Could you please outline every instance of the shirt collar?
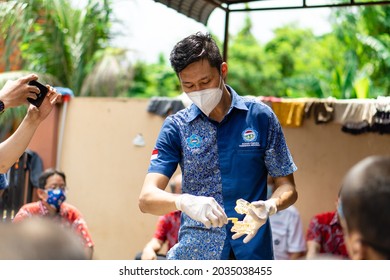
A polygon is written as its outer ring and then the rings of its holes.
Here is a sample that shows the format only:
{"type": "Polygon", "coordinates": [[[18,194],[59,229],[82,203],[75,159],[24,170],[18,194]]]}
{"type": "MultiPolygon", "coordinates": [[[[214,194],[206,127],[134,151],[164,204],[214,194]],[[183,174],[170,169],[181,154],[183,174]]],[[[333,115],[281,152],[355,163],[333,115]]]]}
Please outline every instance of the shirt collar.
{"type": "Polygon", "coordinates": [[[334,215],[330,223],[332,225],[338,225],[339,224],[339,220],[338,217],[337,212],[334,212],[334,215]]]}
{"type": "Polygon", "coordinates": [[[45,204],[44,204],[42,200],[39,200],[39,205],[40,209],[43,214],[44,215],[48,215],[49,213],[49,211],[45,204]]]}
{"type": "MultiPolygon", "coordinates": [[[[227,114],[231,112],[233,108],[236,108],[242,110],[248,110],[248,108],[245,104],[244,99],[236,93],[234,89],[228,85],[226,85],[227,88],[231,95],[232,100],[231,105],[227,114]]],[[[188,122],[190,122],[197,118],[198,116],[202,115],[202,111],[194,104],[190,104],[192,105],[188,108],[188,113],[185,119],[188,122]]]]}
{"type": "MultiPolygon", "coordinates": [[[[39,205],[41,209],[41,212],[45,213],[44,214],[44,215],[48,215],[50,213],[48,208],[49,207],[45,205],[42,200],[39,200],[39,205]]],[[[64,215],[65,208],[64,210],[64,203],[62,203],[60,207],[60,211],[55,214],[62,216],[64,215]]]]}

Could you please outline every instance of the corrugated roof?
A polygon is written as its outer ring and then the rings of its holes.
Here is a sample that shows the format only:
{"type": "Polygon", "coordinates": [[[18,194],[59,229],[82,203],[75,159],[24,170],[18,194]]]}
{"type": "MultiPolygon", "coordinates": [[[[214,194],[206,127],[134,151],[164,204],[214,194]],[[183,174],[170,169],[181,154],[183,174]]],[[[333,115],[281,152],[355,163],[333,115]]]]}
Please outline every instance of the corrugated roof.
{"type": "Polygon", "coordinates": [[[360,0],[358,1],[354,0],[332,1],[319,3],[322,1],[317,3],[310,1],[310,5],[307,0],[302,0],[301,4],[289,4],[288,1],[280,0],[154,0],[154,1],[165,5],[175,10],[180,13],[189,17],[205,25],[206,25],[211,14],[216,8],[220,8],[226,12],[263,10],[300,9],[310,8],[333,7],[372,5],[390,5],[390,0],[360,0]],[[250,3],[250,2],[260,4],[268,4],[263,7],[231,9],[230,5],[250,3]]]}
{"type": "Polygon", "coordinates": [[[220,6],[225,1],[218,1],[196,0],[185,0],[187,1],[179,0],[155,0],[155,1],[163,4],[170,8],[174,9],[178,12],[198,21],[205,25],[206,25],[210,15],[214,9],[220,6]]]}

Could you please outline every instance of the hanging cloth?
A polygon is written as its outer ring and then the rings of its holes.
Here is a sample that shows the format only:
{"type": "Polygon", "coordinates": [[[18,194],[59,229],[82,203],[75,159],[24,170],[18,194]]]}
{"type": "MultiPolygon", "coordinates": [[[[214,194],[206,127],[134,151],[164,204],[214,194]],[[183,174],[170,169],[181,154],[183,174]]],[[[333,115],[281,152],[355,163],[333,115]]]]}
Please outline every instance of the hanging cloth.
{"type": "Polygon", "coordinates": [[[380,134],[390,134],[390,97],[387,97],[379,96],[376,103],[375,104],[376,111],[373,118],[373,123],[371,127],[371,132],[376,132],[380,134]]]}
{"type": "Polygon", "coordinates": [[[331,122],[334,118],[335,109],[334,108],[334,104],[333,100],[311,100],[307,102],[306,101],[305,112],[305,118],[310,118],[311,114],[313,114],[314,120],[316,124],[323,124],[331,122]]]}
{"type": "Polygon", "coordinates": [[[272,104],[272,108],[274,112],[278,118],[280,123],[282,126],[291,127],[298,127],[302,126],[304,113],[305,103],[303,100],[299,101],[293,100],[295,101],[287,100],[283,100],[280,102],[273,102],[272,104]]]}
{"type": "Polygon", "coordinates": [[[347,106],[345,111],[342,117],[342,131],[348,133],[355,134],[360,134],[365,133],[370,131],[370,128],[373,123],[373,119],[376,112],[375,104],[370,100],[352,100],[347,106]]]}
{"type": "Polygon", "coordinates": [[[148,105],[147,111],[151,113],[152,113],[165,117],[170,114],[173,114],[185,108],[185,107],[182,100],[177,98],[159,97],[152,97],[148,105]]]}

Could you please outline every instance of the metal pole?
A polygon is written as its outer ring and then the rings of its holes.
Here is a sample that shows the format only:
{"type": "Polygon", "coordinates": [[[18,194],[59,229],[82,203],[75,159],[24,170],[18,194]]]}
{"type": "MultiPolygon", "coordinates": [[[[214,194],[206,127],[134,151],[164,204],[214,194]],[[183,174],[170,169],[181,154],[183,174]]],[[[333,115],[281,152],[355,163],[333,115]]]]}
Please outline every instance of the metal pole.
{"type": "Polygon", "coordinates": [[[68,104],[69,101],[71,96],[68,94],[64,94],[63,96],[62,94],[63,104],[62,113],[60,129],[59,130],[59,137],[57,147],[56,165],[56,169],[60,169],[61,160],[62,152],[62,148],[64,133],[64,131],[66,119],[68,104]]]}
{"type": "Polygon", "coordinates": [[[229,29],[229,18],[230,12],[229,7],[228,5],[225,15],[225,25],[224,36],[223,53],[223,61],[226,62],[227,62],[228,53],[228,49],[229,29]]]}

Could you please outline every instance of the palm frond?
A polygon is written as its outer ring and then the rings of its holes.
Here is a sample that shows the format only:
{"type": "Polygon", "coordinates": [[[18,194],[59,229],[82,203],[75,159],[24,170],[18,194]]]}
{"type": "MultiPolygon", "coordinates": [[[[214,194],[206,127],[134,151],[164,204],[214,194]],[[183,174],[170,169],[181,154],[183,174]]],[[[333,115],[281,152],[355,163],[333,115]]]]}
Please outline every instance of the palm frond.
{"type": "Polygon", "coordinates": [[[89,96],[93,93],[94,96],[126,96],[127,91],[132,81],[134,73],[131,66],[126,59],[126,55],[127,51],[124,49],[108,48],[103,51],[102,57],[90,73],[86,78],[83,84],[80,95],[83,96],[89,96]]]}

